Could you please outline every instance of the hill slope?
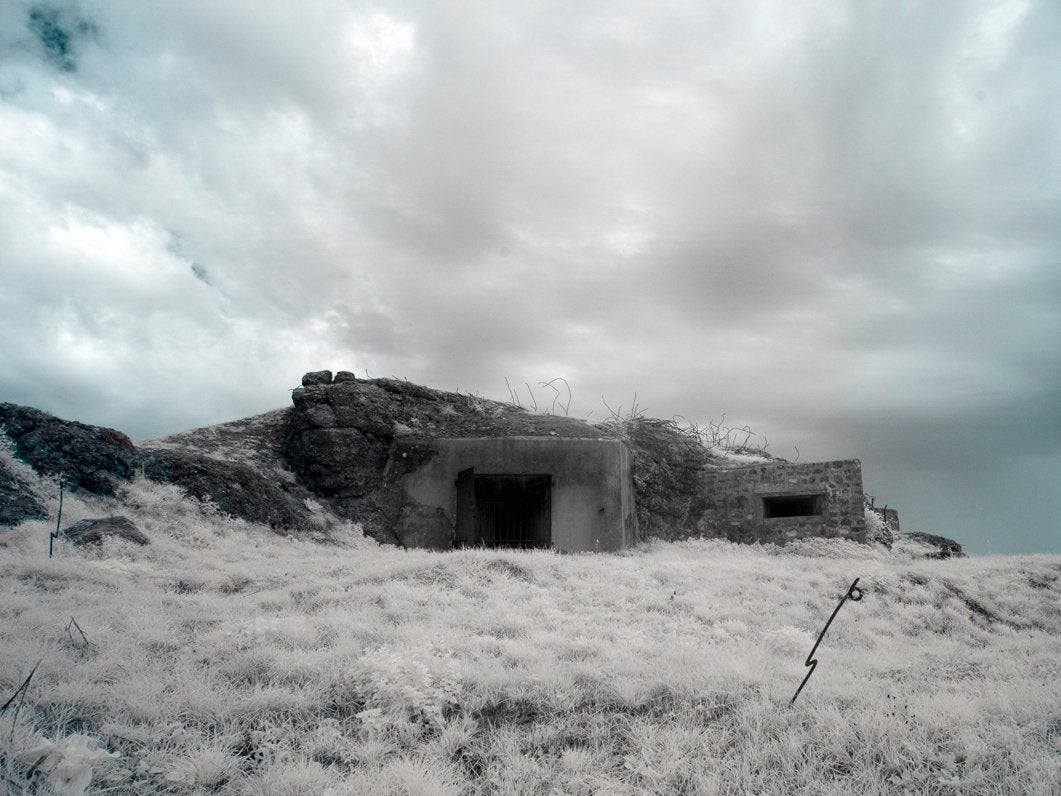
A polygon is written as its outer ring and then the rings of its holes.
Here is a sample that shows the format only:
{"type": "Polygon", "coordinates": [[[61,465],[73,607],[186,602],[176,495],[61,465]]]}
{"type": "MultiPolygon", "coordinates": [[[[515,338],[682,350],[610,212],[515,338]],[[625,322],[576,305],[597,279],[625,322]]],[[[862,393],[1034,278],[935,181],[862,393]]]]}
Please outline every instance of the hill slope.
{"type": "MultiPolygon", "coordinates": [[[[925,561],[869,547],[823,540],[775,548],[697,541],[650,545],[619,555],[575,555],[474,550],[438,553],[378,547],[350,528],[338,547],[293,540],[189,504],[175,487],[137,480],[129,489],[136,521],[153,539],[143,549],[110,542],[94,553],[61,546],[54,560],[46,557],[48,522],[28,522],[0,537],[0,705],[35,671],[29,685],[0,719],[0,775],[15,792],[40,792],[63,771],[93,776],[89,792],[128,793],[594,793],[1048,793],[1061,778],[1061,556],[925,561]],[[789,703],[807,671],[803,663],[833,610],[856,576],[865,596],[842,606],[816,654],[819,664],[794,706],[789,703]]],[[[103,498],[79,496],[68,510],[92,513],[103,498]]]]}

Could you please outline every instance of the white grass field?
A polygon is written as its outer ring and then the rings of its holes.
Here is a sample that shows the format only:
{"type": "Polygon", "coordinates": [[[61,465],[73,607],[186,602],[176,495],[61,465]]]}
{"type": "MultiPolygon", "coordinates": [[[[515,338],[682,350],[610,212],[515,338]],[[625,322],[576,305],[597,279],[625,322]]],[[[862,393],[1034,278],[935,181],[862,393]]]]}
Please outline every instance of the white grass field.
{"type": "MultiPolygon", "coordinates": [[[[0,705],[14,697],[0,718],[0,777],[8,793],[424,794],[1049,794],[1061,791],[1061,557],[1051,555],[931,561],[853,543],[818,541],[781,549],[706,541],[649,545],[615,556],[479,550],[439,553],[381,548],[350,528],[342,546],[326,546],[289,539],[202,510],[171,488],[139,484],[133,489],[134,520],[153,540],[144,549],[117,542],[89,552],[60,545],[48,560],[48,523],[28,523],[0,534],[0,705]],[[817,650],[818,666],[794,705],[790,700],[805,676],[804,658],[855,577],[865,596],[843,605],[817,650]]],[[[114,513],[114,504],[71,497],[64,520],[114,513]]]]}

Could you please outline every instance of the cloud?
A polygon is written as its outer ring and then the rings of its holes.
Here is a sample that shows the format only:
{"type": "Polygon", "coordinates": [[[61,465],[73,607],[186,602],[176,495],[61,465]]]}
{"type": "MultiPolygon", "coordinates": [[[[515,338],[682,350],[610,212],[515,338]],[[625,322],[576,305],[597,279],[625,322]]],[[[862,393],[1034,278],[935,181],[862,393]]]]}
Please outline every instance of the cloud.
{"type": "Polygon", "coordinates": [[[95,23],[88,19],[77,14],[74,9],[61,9],[45,4],[32,5],[28,12],[27,28],[37,39],[47,60],[60,71],[67,72],[76,71],[75,52],[84,41],[94,39],[98,33],[95,23]]]}
{"type": "Polygon", "coordinates": [[[1061,81],[1052,65],[1061,29],[1057,4],[1012,1],[901,7],[833,2],[663,6],[617,2],[533,5],[315,2],[310,4],[85,2],[13,3],[0,8],[0,248],[0,334],[0,384],[7,398],[146,436],[280,406],[303,371],[332,366],[506,397],[505,384],[568,377],[575,392],[574,414],[606,414],[599,396],[628,406],[635,391],[649,412],[704,422],[723,413],[766,434],[781,455],[824,458],[855,454],[920,515],[938,519],[902,468],[942,486],[953,471],[986,480],[984,462],[1006,462],[1009,484],[1033,457],[1061,461],[1056,407],[1061,371],[1052,340],[1061,339],[1057,166],[1061,81]]]}

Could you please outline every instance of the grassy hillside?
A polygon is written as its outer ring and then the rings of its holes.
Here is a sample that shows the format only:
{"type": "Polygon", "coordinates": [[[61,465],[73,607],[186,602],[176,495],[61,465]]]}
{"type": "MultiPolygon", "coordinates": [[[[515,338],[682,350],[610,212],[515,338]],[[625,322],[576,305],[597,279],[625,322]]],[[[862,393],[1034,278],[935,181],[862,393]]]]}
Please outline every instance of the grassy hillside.
{"type": "MultiPolygon", "coordinates": [[[[0,778],[9,792],[77,792],[91,773],[87,793],[407,794],[510,793],[1051,793],[1061,778],[1061,556],[928,561],[848,543],[817,540],[781,550],[701,541],[649,545],[624,554],[562,556],[543,552],[401,551],[369,543],[350,525],[339,548],[286,539],[184,500],[176,489],[139,482],[124,509],[153,540],[146,548],[110,543],[95,552],[62,547],[47,558],[48,522],[28,523],[0,535],[0,704],[17,695],[0,718],[0,778]],[[841,597],[857,576],[865,597],[844,603],[817,652],[819,665],[794,705],[789,702],[805,675],[804,660],[841,597]],[[36,664],[27,689],[16,692],[36,664]]],[[[115,513],[105,500],[70,498],[63,519],[115,513]]]]}

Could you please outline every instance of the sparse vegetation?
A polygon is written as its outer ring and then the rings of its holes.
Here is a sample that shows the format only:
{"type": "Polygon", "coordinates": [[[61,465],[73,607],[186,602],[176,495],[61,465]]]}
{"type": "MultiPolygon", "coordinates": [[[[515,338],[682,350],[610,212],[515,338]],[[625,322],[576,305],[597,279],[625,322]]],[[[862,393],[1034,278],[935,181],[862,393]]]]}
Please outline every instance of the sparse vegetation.
{"type": "MultiPolygon", "coordinates": [[[[614,556],[480,550],[440,553],[379,547],[348,524],[335,547],[288,539],[186,499],[177,488],[136,480],[126,500],[133,519],[153,540],[146,548],[108,539],[98,550],[60,547],[47,559],[48,520],[27,522],[0,535],[0,704],[8,700],[41,661],[13,709],[0,716],[0,779],[10,793],[74,792],[92,776],[85,793],[411,794],[564,793],[1051,793],[1061,779],[1061,558],[1049,555],[928,561],[878,547],[815,538],[779,549],[700,540],[649,544],[614,556]],[[844,609],[816,654],[820,666],[795,705],[788,705],[817,632],[856,575],[866,598],[844,609]]],[[[113,513],[113,499],[69,494],[64,512],[71,519],[113,513]]]]}
{"type": "Polygon", "coordinates": [[[866,528],[866,536],[867,542],[883,545],[888,548],[892,547],[894,540],[894,535],[881,513],[872,509],[873,508],[867,505],[864,512],[866,528]]]}
{"type": "Polygon", "coordinates": [[[509,396],[509,404],[517,408],[528,410],[534,413],[569,416],[573,393],[567,380],[562,377],[558,377],[539,382],[538,386],[552,392],[551,397],[539,407],[536,396],[529,383],[524,381],[527,395],[527,406],[523,403],[518,386],[514,388],[506,376],[505,381],[509,396]]]}
{"type": "MultiPolygon", "coordinates": [[[[613,408],[606,396],[600,396],[607,415],[597,424],[624,438],[631,438],[645,421],[659,426],[664,425],[672,435],[680,435],[691,443],[704,447],[716,458],[739,456],[771,458],[767,452],[769,443],[767,438],[752,431],[749,425],[727,426],[725,412],[719,421],[709,420],[705,427],[678,417],[667,420],[648,417],[646,409],[640,405],[636,392],[628,408],[620,403],[613,408]]],[[[568,381],[560,377],[538,382],[538,387],[552,392],[540,406],[536,394],[529,381],[523,383],[523,391],[506,377],[505,382],[509,397],[508,406],[535,414],[568,416],[574,393],[568,381]]],[[[468,400],[480,405],[485,402],[481,397],[470,395],[468,400]]]]}

